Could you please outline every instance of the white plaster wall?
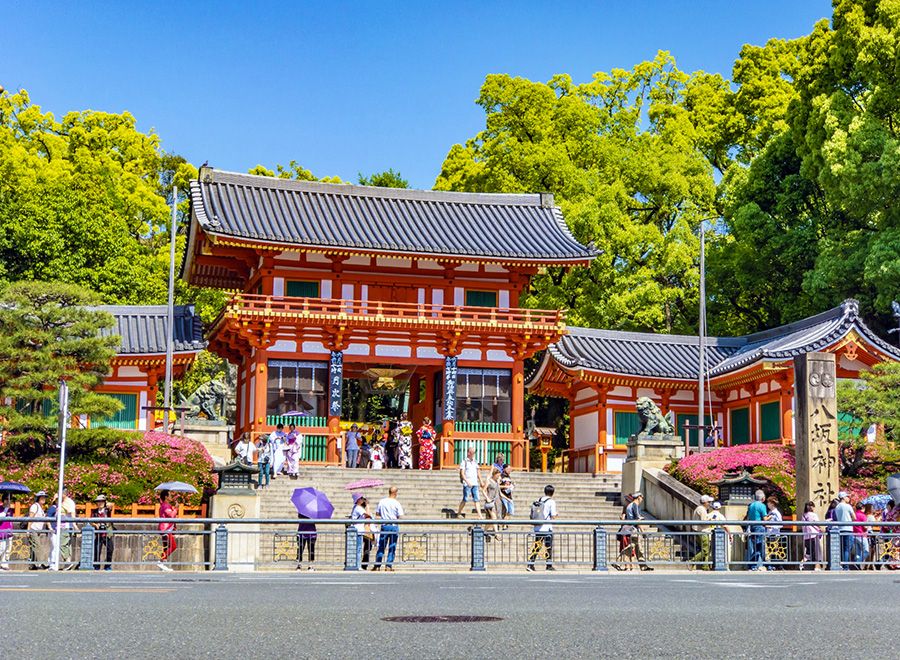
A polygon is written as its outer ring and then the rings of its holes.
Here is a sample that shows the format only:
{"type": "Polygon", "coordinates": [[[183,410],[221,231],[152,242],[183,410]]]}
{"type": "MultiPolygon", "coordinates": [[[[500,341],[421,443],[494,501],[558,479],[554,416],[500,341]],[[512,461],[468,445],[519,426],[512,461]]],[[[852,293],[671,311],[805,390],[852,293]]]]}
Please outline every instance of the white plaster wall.
{"type": "Polygon", "coordinates": [[[691,401],[693,398],[693,393],[688,390],[678,390],[670,397],[670,401],[691,401]]]}
{"type": "Polygon", "coordinates": [[[422,287],[417,288],[417,302],[421,305],[425,304],[426,290],[422,287]]]}
{"type": "Polygon", "coordinates": [[[417,347],[416,353],[416,357],[422,359],[443,359],[443,358],[434,347],[417,347]]]}
{"type": "Polygon", "coordinates": [[[636,398],[643,397],[648,397],[655,400],[658,396],[652,388],[637,388],[637,394],[636,398]]]}
{"type": "Polygon", "coordinates": [[[343,351],[345,355],[356,355],[365,356],[370,354],[370,350],[368,344],[355,343],[353,344],[349,344],[347,348],[343,351]]]}
{"type": "Polygon", "coordinates": [[[292,251],[289,252],[284,252],[279,256],[279,260],[290,261],[301,261],[301,253],[292,251]]]}
{"type": "Polygon", "coordinates": [[[597,442],[599,425],[598,424],[598,415],[596,411],[587,414],[579,415],[574,418],[575,448],[580,449],[594,446],[597,442]]]}
{"type": "Polygon", "coordinates": [[[307,341],[302,343],[302,351],[306,353],[322,353],[330,355],[330,351],[320,342],[307,341]]]}
{"type": "Polygon", "coordinates": [[[144,409],[148,404],[147,391],[141,391],[138,398],[138,407],[136,412],[137,416],[137,428],[140,430],[147,430],[147,415],[149,411],[144,409]]]}
{"type": "Polygon", "coordinates": [[[269,350],[277,352],[296,352],[297,348],[297,342],[293,340],[285,340],[281,339],[283,340],[278,340],[271,346],[269,350]]]}
{"type": "Polygon", "coordinates": [[[332,299],[332,280],[322,280],[320,290],[321,297],[324,299],[332,299]]]}
{"type": "Polygon", "coordinates": [[[368,266],[370,262],[370,258],[363,256],[352,256],[343,262],[346,265],[355,265],[368,266]]]}
{"type": "Polygon", "coordinates": [[[459,355],[459,360],[478,361],[482,360],[482,354],[481,350],[468,348],[461,351],[459,355]]]}
{"type": "Polygon", "coordinates": [[[444,293],[443,289],[434,288],[436,289],[432,289],[432,305],[439,306],[443,305],[444,297],[444,293]]]}
{"type": "Polygon", "coordinates": [[[126,378],[133,377],[146,378],[146,375],[139,367],[131,365],[123,365],[118,367],[116,372],[116,376],[126,378]]]}
{"type": "Polygon", "coordinates": [[[499,308],[504,309],[510,308],[510,292],[507,290],[500,290],[498,298],[498,304],[499,308]]]}
{"type": "Polygon", "coordinates": [[[417,264],[419,268],[424,269],[439,270],[443,270],[443,266],[437,262],[432,260],[418,260],[417,264]]]}
{"type": "Polygon", "coordinates": [[[757,390],[757,394],[765,394],[769,392],[769,387],[767,382],[762,382],[761,384],[760,382],[757,390]]]}
{"type": "Polygon", "coordinates": [[[578,401],[584,400],[590,398],[595,394],[593,390],[587,387],[583,387],[577,391],[575,396],[575,400],[578,401]]]}
{"type": "Polygon", "coordinates": [[[456,271],[461,272],[478,272],[478,264],[467,263],[457,266],[456,271]]]}
{"type": "Polygon", "coordinates": [[[498,273],[505,273],[509,271],[505,268],[497,264],[485,264],[485,272],[498,273]]]}
{"type": "Polygon", "coordinates": [[[609,396],[627,397],[631,397],[631,389],[626,386],[617,386],[609,392],[609,396]]]}
{"type": "Polygon", "coordinates": [[[321,263],[328,264],[332,262],[328,257],[324,255],[319,253],[309,252],[307,255],[307,260],[312,263],[321,263]]]}
{"type": "Polygon", "coordinates": [[[491,361],[514,362],[513,358],[504,351],[495,349],[489,349],[487,352],[487,360],[491,361]]]}
{"type": "Polygon", "coordinates": [[[617,456],[607,455],[607,468],[608,472],[621,472],[623,468],[624,460],[625,460],[624,456],[617,456]]]}
{"type": "Polygon", "coordinates": [[[360,295],[360,299],[363,301],[368,301],[368,285],[364,284],[362,284],[360,288],[361,288],[360,295]]]}
{"type": "Polygon", "coordinates": [[[386,345],[376,345],[375,350],[375,355],[383,357],[411,357],[411,348],[408,346],[386,345]]]}
{"type": "Polygon", "coordinates": [[[454,287],[454,305],[459,306],[465,305],[463,304],[465,299],[464,294],[464,289],[460,287],[454,287]]]}
{"type": "Polygon", "coordinates": [[[342,284],[341,291],[341,298],[345,300],[350,300],[354,299],[354,284],[342,284]]]}
{"type": "Polygon", "coordinates": [[[285,281],[284,278],[278,277],[273,279],[273,296],[284,296],[285,281]]]}

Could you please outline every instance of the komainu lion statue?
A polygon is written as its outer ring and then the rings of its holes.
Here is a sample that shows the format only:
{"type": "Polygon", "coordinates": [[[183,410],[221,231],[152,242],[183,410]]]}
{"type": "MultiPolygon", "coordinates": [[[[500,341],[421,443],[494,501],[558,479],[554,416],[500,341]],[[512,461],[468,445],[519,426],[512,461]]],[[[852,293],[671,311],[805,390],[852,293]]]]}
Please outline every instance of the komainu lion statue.
{"type": "Polygon", "coordinates": [[[649,397],[641,397],[636,400],[636,408],[642,427],[639,434],[674,434],[674,430],[672,426],[669,422],[663,415],[655,403],[649,397]]]}

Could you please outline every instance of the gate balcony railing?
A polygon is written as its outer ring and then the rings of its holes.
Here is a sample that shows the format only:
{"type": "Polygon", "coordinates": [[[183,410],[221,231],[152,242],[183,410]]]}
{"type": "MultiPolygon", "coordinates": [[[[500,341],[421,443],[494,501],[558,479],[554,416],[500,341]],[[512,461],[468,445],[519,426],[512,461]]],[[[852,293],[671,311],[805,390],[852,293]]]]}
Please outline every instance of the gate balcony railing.
{"type": "Polygon", "coordinates": [[[301,325],[339,322],[348,326],[368,327],[380,325],[397,325],[430,327],[489,328],[498,332],[520,332],[524,329],[546,332],[564,332],[564,312],[557,310],[545,310],[518,308],[504,308],[425,303],[409,303],[279,296],[238,293],[233,295],[220,317],[245,320],[276,321],[301,325]]]}

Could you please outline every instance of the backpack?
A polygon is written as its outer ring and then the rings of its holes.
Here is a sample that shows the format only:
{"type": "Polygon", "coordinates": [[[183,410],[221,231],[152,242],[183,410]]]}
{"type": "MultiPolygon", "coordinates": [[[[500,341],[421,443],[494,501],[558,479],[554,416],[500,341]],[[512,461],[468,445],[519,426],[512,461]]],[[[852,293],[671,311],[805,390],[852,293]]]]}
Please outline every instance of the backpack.
{"type": "Polygon", "coordinates": [[[548,500],[542,497],[532,503],[530,511],[530,520],[546,520],[544,513],[543,505],[548,500]]]}

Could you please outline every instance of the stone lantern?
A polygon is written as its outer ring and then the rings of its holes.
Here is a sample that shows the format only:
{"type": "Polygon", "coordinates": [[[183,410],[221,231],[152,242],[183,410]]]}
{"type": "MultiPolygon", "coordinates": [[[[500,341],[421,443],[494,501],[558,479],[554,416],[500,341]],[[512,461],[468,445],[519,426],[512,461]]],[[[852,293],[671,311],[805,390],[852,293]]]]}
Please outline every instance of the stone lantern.
{"type": "Polygon", "coordinates": [[[767,485],[767,481],[752,477],[748,471],[744,470],[740,473],[726,473],[722,479],[712,484],[718,488],[718,500],[724,505],[746,505],[753,501],[755,491],[767,485]]]}

